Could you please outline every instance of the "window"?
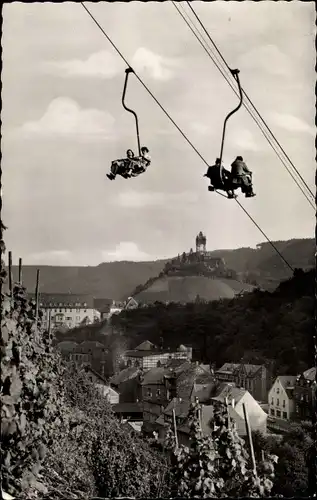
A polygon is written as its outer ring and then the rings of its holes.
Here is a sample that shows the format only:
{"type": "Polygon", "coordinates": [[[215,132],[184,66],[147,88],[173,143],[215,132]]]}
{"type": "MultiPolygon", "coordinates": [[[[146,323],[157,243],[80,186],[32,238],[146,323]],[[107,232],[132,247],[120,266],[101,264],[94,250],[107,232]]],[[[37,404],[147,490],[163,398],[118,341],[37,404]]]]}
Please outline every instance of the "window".
{"type": "Polygon", "coordinates": [[[278,407],[279,405],[279,398],[277,398],[277,403],[276,403],[278,407]]]}
{"type": "Polygon", "coordinates": [[[281,417],[281,413],[280,410],[276,410],[276,415],[277,417],[281,417]]]}
{"type": "Polygon", "coordinates": [[[283,419],[287,419],[287,412],[283,412],[283,419]]]}
{"type": "Polygon", "coordinates": [[[276,391],[276,392],[278,395],[280,391],[278,386],[277,388],[276,391]]]}
{"type": "Polygon", "coordinates": [[[272,396],[271,403],[273,406],[274,404],[274,398],[272,396]]]}
{"type": "Polygon", "coordinates": [[[80,308],[76,308],[76,311],[77,313],[80,312],[80,308]]]}
{"type": "Polygon", "coordinates": [[[76,321],[80,321],[80,316],[76,316],[76,321]]]}
{"type": "Polygon", "coordinates": [[[62,309],[59,309],[59,312],[62,313],[62,309]]]}
{"type": "Polygon", "coordinates": [[[158,398],[161,394],[161,390],[159,389],[157,389],[156,394],[156,395],[158,398]]]}
{"type": "Polygon", "coordinates": [[[152,393],[151,389],[147,389],[147,397],[152,397],[152,393]]]}
{"type": "Polygon", "coordinates": [[[283,408],[285,408],[285,400],[283,400],[283,408]]]}
{"type": "Polygon", "coordinates": [[[272,409],[271,408],[270,413],[273,417],[275,415],[275,411],[276,410],[272,409]]]}

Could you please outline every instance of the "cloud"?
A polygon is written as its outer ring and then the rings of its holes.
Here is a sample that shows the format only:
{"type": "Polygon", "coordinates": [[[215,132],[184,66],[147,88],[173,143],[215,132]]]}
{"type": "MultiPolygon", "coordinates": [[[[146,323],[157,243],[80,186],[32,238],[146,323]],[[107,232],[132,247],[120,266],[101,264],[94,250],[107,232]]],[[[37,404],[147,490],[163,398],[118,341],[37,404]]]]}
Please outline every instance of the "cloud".
{"type": "Polygon", "coordinates": [[[33,135],[82,136],[91,137],[95,136],[105,138],[110,136],[114,123],[114,119],[109,113],[93,109],[81,109],[79,105],[72,99],[64,97],[60,97],[53,100],[49,105],[43,116],[38,120],[25,123],[20,130],[26,135],[33,135]]]}
{"type": "Polygon", "coordinates": [[[274,123],[280,127],[290,131],[308,133],[314,136],[316,132],[315,129],[299,118],[293,115],[286,114],[272,113],[271,118],[274,123]]]}
{"type": "Polygon", "coordinates": [[[109,251],[102,251],[102,257],[104,261],[120,261],[124,260],[137,261],[142,261],[151,260],[150,255],[146,253],[141,251],[138,247],[136,243],[132,242],[120,242],[115,248],[115,250],[109,251]]]}
{"type": "Polygon", "coordinates": [[[86,60],[75,59],[64,61],[57,61],[59,62],[52,61],[44,63],[42,67],[44,71],[63,77],[74,77],[78,76],[83,77],[97,77],[106,79],[110,79],[114,77],[119,73],[123,71],[123,65],[118,57],[110,52],[104,50],[91,54],[86,60]]]}
{"type": "Polygon", "coordinates": [[[250,131],[246,129],[240,129],[234,133],[233,136],[232,140],[232,144],[240,148],[244,151],[259,151],[259,147],[250,131]]]}
{"type": "MultiPolygon", "coordinates": [[[[60,77],[70,78],[77,77],[111,79],[119,74],[123,74],[124,65],[118,56],[107,51],[103,50],[92,54],[85,60],[76,59],[61,61],[50,61],[42,64],[43,71],[60,77]]],[[[164,57],[149,50],[143,47],[139,47],[136,51],[131,59],[131,65],[136,72],[147,74],[153,79],[163,81],[171,79],[174,75],[176,70],[179,66],[179,61],[175,59],[164,57]]]]}
{"type": "Polygon", "coordinates": [[[153,52],[141,46],[135,53],[132,59],[131,63],[136,72],[148,73],[150,77],[156,80],[167,81],[175,76],[175,71],[179,66],[179,61],[175,59],[171,58],[164,57],[153,52]]]}
{"type": "MultiPolygon", "coordinates": [[[[288,57],[274,45],[269,44],[253,48],[242,56],[238,58],[237,65],[241,70],[242,72],[246,70],[256,70],[263,73],[263,72],[281,76],[287,76],[291,74],[291,65],[288,57]]],[[[260,77],[259,79],[259,84],[261,84],[260,77]]]]}
{"type": "Polygon", "coordinates": [[[121,192],[118,197],[115,203],[122,207],[127,208],[159,207],[163,207],[170,206],[174,207],[180,205],[196,204],[198,201],[198,194],[191,192],[172,193],[150,192],[139,192],[130,190],[132,191],[121,192]]]}

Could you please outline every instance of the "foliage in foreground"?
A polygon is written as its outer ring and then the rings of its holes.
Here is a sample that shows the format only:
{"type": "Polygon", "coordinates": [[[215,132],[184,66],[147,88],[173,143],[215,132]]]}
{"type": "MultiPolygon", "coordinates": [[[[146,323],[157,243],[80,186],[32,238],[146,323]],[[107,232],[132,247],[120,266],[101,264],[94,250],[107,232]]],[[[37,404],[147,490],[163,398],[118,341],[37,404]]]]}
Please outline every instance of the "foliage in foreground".
{"type": "Polygon", "coordinates": [[[277,455],[266,454],[265,460],[260,462],[257,471],[253,470],[243,440],[238,436],[234,422],[228,420],[228,410],[225,405],[216,406],[213,419],[211,425],[213,430],[210,435],[203,436],[201,430],[199,419],[200,405],[192,404],[190,411],[190,431],[191,443],[190,447],[182,445],[176,448],[174,434],[169,430],[165,444],[171,452],[171,462],[173,481],[172,492],[174,496],[203,498],[228,496],[233,497],[246,496],[261,497],[270,495],[273,486],[274,470],[274,465],[277,461],[277,455]]]}
{"type": "MultiPolygon", "coordinates": [[[[312,496],[316,489],[316,475],[310,482],[310,469],[313,469],[313,464],[309,462],[309,455],[313,448],[315,448],[313,437],[313,425],[307,421],[300,424],[292,424],[289,432],[278,439],[272,436],[265,436],[261,435],[257,432],[254,433],[254,445],[257,456],[260,456],[260,450],[263,449],[267,452],[276,454],[279,458],[275,471],[275,476],[274,487],[271,494],[275,496],[292,497],[303,497],[312,496]]],[[[316,461],[315,455],[312,459],[316,461]]]]}
{"type": "Polygon", "coordinates": [[[39,475],[44,458],[54,439],[58,439],[63,419],[63,398],[61,394],[61,369],[58,358],[50,351],[50,339],[37,328],[35,317],[35,304],[26,299],[25,290],[17,284],[13,291],[13,299],[11,303],[8,297],[2,296],[1,335],[1,415],[2,419],[1,432],[1,450],[2,488],[13,495],[34,489],[45,493],[46,489],[39,479],[39,475]]]}

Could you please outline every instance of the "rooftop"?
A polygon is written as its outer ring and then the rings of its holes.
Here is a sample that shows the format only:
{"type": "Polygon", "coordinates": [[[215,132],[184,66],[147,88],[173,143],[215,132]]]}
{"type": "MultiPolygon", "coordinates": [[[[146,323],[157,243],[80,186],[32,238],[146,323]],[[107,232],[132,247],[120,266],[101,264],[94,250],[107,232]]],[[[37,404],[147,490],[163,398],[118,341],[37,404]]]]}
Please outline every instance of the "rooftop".
{"type": "MultiPolygon", "coordinates": [[[[40,299],[40,307],[47,307],[56,308],[60,307],[79,308],[85,308],[94,309],[94,300],[92,296],[88,294],[82,294],[60,293],[48,293],[40,292],[39,301],[40,299]]],[[[33,292],[27,295],[34,299],[35,295],[33,292]]]]}
{"type": "Polygon", "coordinates": [[[304,372],[303,375],[307,380],[315,381],[316,379],[316,367],[312,367],[304,372]]]}

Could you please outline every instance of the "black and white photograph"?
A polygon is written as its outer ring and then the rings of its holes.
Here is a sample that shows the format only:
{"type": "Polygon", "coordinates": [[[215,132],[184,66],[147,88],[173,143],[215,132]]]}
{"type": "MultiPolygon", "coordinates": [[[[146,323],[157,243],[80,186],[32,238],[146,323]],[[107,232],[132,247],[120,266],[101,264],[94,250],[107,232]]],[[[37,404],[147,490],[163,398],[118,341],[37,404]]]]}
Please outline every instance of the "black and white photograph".
{"type": "Polygon", "coordinates": [[[317,495],[316,327],[315,302],[316,258],[316,16],[314,1],[280,0],[103,1],[7,2],[2,3],[1,76],[1,489],[2,500],[72,500],[275,497],[305,498],[317,495]]]}

